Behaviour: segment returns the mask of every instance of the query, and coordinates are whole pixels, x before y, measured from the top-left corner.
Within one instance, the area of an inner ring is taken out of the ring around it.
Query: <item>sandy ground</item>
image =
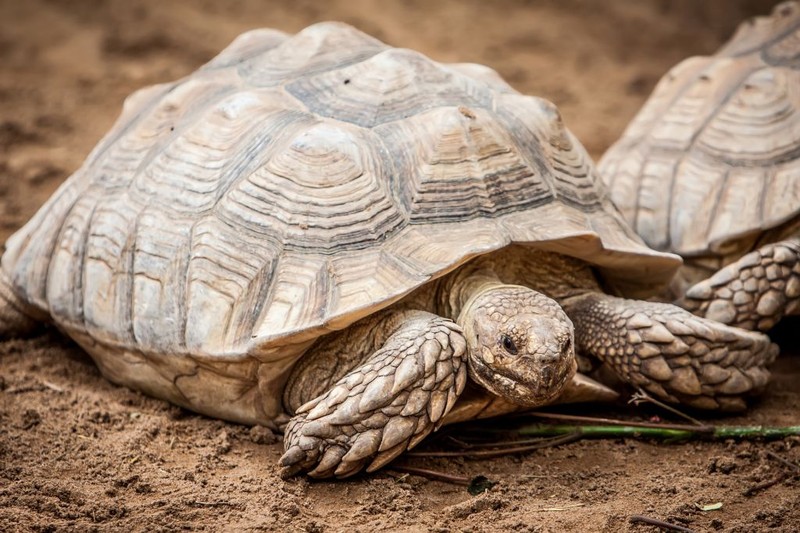
[[[281,481],[276,465],[282,446],[270,432],[208,419],[106,382],[82,350],[53,331],[32,340],[0,342],[0,530],[64,531],[253,530],[276,531],[655,531],[654,527],[630,524],[630,515],[642,514],[703,531],[797,531],[800,527],[800,476],[769,454],[800,462],[800,440],[672,444],[628,440],[588,441],[490,460],[402,458],[397,464],[471,477],[481,474],[500,482],[484,495],[472,496],[461,486],[389,470],[342,482]],[[769,12],[771,1],[496,1],[294,1],[0,0],[0,242],[23,224],[81,161],[116,117],[124,96],[140,86],[177,78],[205,62],[243,30],[270,26],[291,32],[319,20],[344,20],[394,45],[417,49],[441,61],[477,61],[492,66],[521,91],[550,98],[561,108],[569,126],[597,157],[620,133],[659,78],[672,64],[689,55],[712,52],[748,14]],[[775,381],[764,398],[744,417],[710,420],[718,423],[790,425],[800,422],[800,357],[786,355],[776,364]],[[649,417],[659,411],[618,407],[601,414]],[[784,346],[798,346],[790,331],[798,322],[784,328]],[[453,449],[441,438],[422,449]],[[722,503],[719,510],[702,511],[697,506]],[[469,430],[455,427],[450,434],[463,437]]]

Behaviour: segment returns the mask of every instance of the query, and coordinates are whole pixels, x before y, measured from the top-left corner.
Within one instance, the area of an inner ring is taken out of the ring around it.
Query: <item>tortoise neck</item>
[[[500,278],[490,267],[471,267],[467,266],[455,273],[442,288],[442,295],[445,300],[446,314],[456,320],[467,306],[479,295],[488,290],[499,287],[504,285]]]

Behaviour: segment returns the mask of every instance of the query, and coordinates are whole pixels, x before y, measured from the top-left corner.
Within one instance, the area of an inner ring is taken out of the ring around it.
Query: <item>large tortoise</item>
[[[490,70],[475,65],[445,66],[412,51],[392,48],[344,24],[318,24],[291,37],[268,29],[246,33],[201,69],[180,81],[140,90],[126,101],[121,118],[85,162],[24,228],[8,239],[0,281],[0,335],[10,337],[48,319],[82,346],[109,379],[214,417],[286,430],[283,466],[319,477],[343,476],[380,467],[440,425],[471,378],[485,390],[456,411],[458,420],[550,402],[574,380],[576,351],[604,360],[624,379],[666,399],[704,408],[740,409],[745,396],[764,387],[775,348],[765,336],[700,319],[673,305],[621,299],[606,292],[647,293],[666,282],[679,264],[678,257],[652,251],[641,244],[602,192],[587,153],[564,127],[552,103],[515,93]]]
[[[673,297],[679,297],[678,303],[697,314],[743,328],[767,331],[785,315],[800,314],[800,6],[794,2],[777,6],[771,15],[745,22],[727,44],[713,56],[687,59],[666,75],[622,137],[603,157],[598,168],[622,214],[651,247],[680,254],[687,262],[673,286]]]

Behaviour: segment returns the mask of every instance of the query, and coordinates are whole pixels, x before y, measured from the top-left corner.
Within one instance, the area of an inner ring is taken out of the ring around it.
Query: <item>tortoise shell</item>
[[[641,244],[605,195],[586,152],[564,126],[553,104],[516,93],[487,67],[442,65],[410,50],[392,48],[348,26],[324,22],[290,37],[272,30],[257,30],[240,36],[216,58],[182,80],[141,90],[128,98],[120,118],[87,159],[28,224],[10,239],[1,266],[21,299],[44,311],[93,356],[108,378],[212,415],[247,422],[268,422],[280,413],[280,394],[287,371],[313,340],[385,307],[473,257],[519,242],[575,256],[597,265],[609,282],[625,289],[649,290],[667,281],[679,263],[676,257],[654,252]]]
[[[731,40],[713,56],[689,58],[668,72],[620,139],[601,159],[599,171],[611,191],[611,197],[640,236],[652,247],[677,253],[687,258],[707,256],[734,259],[758,246],[767,231],[774,234],[766,240],[775,240],[794,231],[800,223],[800,9],[795,2],[777,6],[771,16],[753,19],[742,24]]]

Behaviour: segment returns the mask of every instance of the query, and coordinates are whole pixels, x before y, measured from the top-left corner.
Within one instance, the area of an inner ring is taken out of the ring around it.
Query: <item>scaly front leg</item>
[[[604,294],[592,293],[570,299],[563,305],[575,325],[575,337],[578,350],[605,362],[624,380],[668,401],[705,409],[738,410],[745,408],[745,398],[761,391],[768,381],[769,373],[766,368],[776,357],[778,348],[763,334],[732,327],[696,316],[674,305],[623,299]]]
[[[328,387],[326,391],[298,408],[286,429],[284,443],[285,452],[280,461],[286,475],[306,470],[311,477],[346,477],[356,473],[366,466],[368,471],[376,470],[406,450],[416,445],[441,424],[463,390],[467,379],[466,342],[460,328],[454,322],[423,311],[400,311],[371,318],[345,332],[324,340],[307,354],[290,379],[284,401],[289,409],[313,388]],[[342,362],[348,360],[352,363],[363,362],[332,383],[337,374],[341,375]]]

